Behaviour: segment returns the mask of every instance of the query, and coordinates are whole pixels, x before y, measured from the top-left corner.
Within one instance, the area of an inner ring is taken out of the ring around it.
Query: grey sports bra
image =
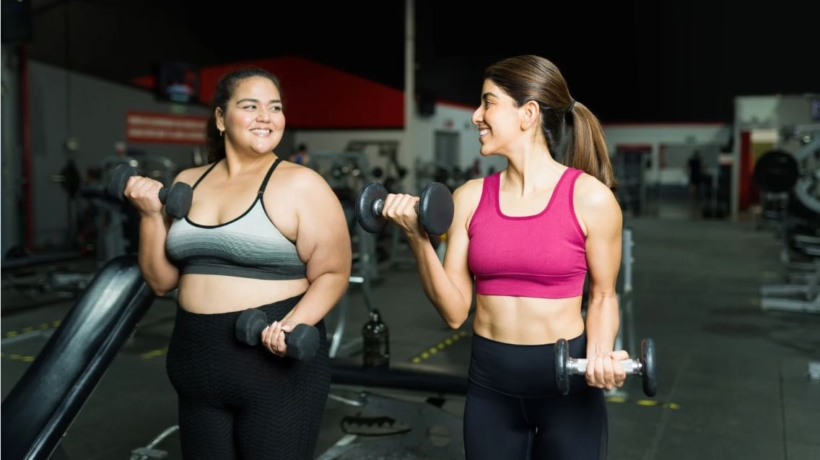
[[[169,260],[180,269],[180,274],[210,274],[269,280],[281,280],[300,279],[306,277],[306,266],[299,257],[294,243],[286,238],[276,227],[266,214],[263,199],[264,192],[271,175],[281,160],[277,158],[269,170],[258,192],[256,199],[246,211],[237,218],[223,224],[208,226],[195,223],[187,218],[175,219],[170,228],[166,241],[166,253]],[[194,184],[193,190],[219,162],[215,162]]]

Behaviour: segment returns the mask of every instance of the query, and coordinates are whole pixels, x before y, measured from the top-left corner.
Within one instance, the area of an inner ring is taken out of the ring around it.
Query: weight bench
[[[136,254],[112,259],[99,271],[32,363],[2,402],[2,458],[10,460],[44,460],[52,457],[52,453],[66,457],[59,444],[71,424],[100,381],[108,367],[156,297],[145,283],[139,268]]]

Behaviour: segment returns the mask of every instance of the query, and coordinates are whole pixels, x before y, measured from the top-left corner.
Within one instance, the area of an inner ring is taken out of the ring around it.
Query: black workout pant
[[[235,322],[241,312],[218,314],[194,314],[178,308],[167,358],[167,370],[170,381],[178,393],[180,434],[183,457],[187,460],[313,459],[316,441],[330,386],[331,371],[324,325],[319,323],[320,348],[310,361],[304,362],[272,355],[262,344],[253,348],[238,342],[235,335]],[[282,319],[302,297],[299,296],[259,308],[267,315],[268,322]]]
[[[500,459],[599,460],[607,458],[608,422],[603,390],[587,386],[582,375],[571,378],[571,392],[566,396],[561,395],[555,382],[553,344],[532,346],[506,344],[473,335],[468,389],[464,418],[464,441],[467,460]],[[569,341],[570,357],[581,358],[586,357],[586,339],[583,335]]]

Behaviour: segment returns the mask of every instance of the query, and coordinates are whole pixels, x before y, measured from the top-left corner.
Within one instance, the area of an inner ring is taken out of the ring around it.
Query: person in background
[[[705,168],[701,154],[699,150],[695,150],[692,155],[688,158],[687,163],[686,170],[688,181],[691,212],[693,218],[697,218],[700,214],[700,206],[705,173]]]
[[[297,151],[290,156],[290,161],[297,164],[305,166],[310,166],[310,156],[306,144],[300,144],[297,149]]]

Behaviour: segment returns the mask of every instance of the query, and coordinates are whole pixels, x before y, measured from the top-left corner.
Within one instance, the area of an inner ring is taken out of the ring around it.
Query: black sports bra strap
[[[268,182],[273,172],[278,165],[281,161],[281,159],[277,157],[267,173],[258,193],[263,194],[266,188]]]
[[[192,187],[192,189],[196,188],[199,183],[203,180],[205,176],[211,172],[211,170],[222,160],[218,160],[220,161],[217,161],[206,170],[194,184]]]

